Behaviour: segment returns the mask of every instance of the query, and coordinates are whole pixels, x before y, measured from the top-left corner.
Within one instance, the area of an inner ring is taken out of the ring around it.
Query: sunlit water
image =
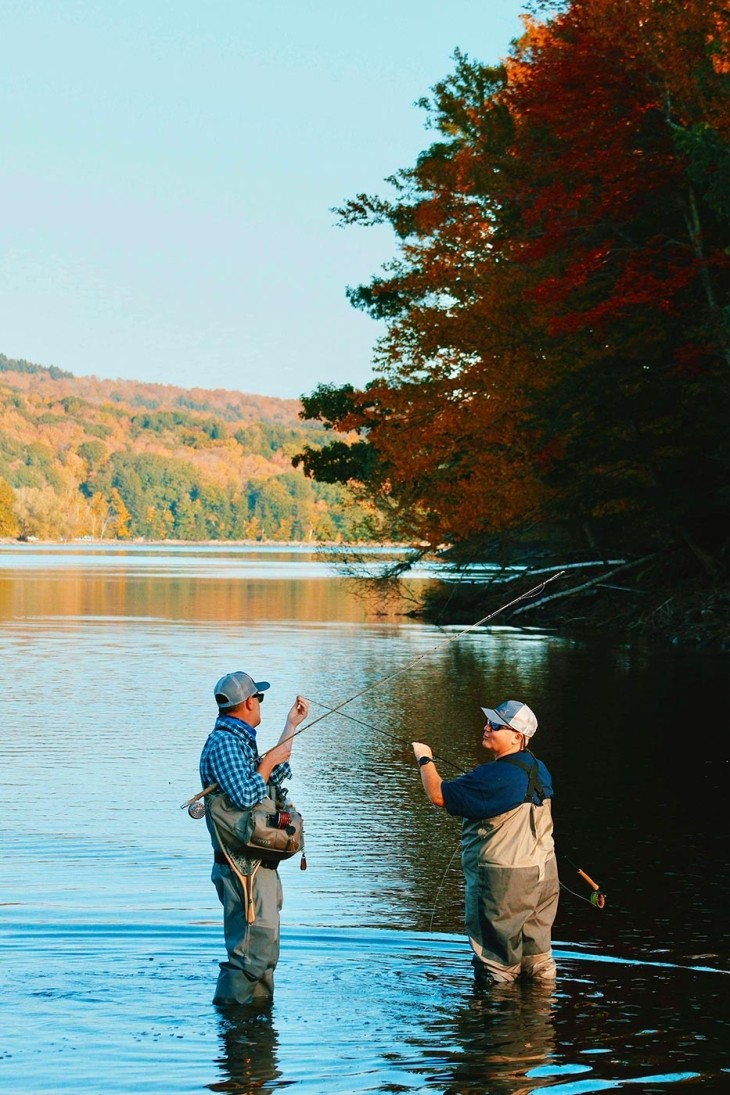
[[[114,1092],[299,1091],[592,1092],[616,1088],[729,1090],[726,798],[730,683],[725,659],[496,627],[462,635],[411,622],[388,602],[366,601],[322,560],[306,551],[36,545],[0,548],[0,628],[5,796],[2,817],[0,1090],[25,1094]],[[534,745],[554,774],[556,831],[564,889],[555,929],[559,976],[555,991],[515,986],[486,997],[474,995],[462,929],[457,821],[427,805],[407,742],[417,737],[464,769],[480,761],[481,705],[514,696],[530,701],[541,723]],[[283,865],[282,955],[271,1013],[232,1020],[210,1004],[223,945],[220,911],[209,877],[211,858],[206,829],[178,806],[198,789],[197,758],[215,714],[210,690],[218,675],[240,667],[273,682],[263,710],[262,746],[273,743],[297,690],[312,699],[312,717],[362,691],[345,710],[358,722],[333,714],[297,737],[290,792],[306,820],[308,871],[300,872],[298,857]],[[592,907],[575,867],[585,869],[609,895],[604,911]]]

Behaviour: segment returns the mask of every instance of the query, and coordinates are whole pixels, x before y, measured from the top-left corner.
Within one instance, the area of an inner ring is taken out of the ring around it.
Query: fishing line
[[[358,724],[376,732],[409,748],[412,744],[411,740],[400,737],[392,733],[388,730],[356,717],[348,713],[335,708],[331,708],[317,700],[308,701],[318,706],[323,708],[329,713],[335,713]],[[454,762],[433,752],[434,759],[462,774],[465,774],[465,770]]]
[[[459,841],[456,846],[452,855],[442,876],[434,901],[429,926],[429,932],[432,931],[435,914],[438,903],[443,886],[448,873],[451,868],[453,861],[460,849],[461,845],[461,841]]]
[[[561,881],[559,883],[561,889],[562,889],[574,896],[579,900],[586,902],[595,908],[599,907],[591,898],[587,898],[573,890]]]
[[[401,667],[373,681],[354,694],[333,707],[327,707],[325,713],[301,727],[278,744],[284,744],[331,715],[340,712],[342,708],[376,687],[401,675],[442,647],[456,641],[474,629],[481,626],[512,606],[541,593],[547,585],[563,575],[566,571],[559,571],[539,584],[457,633],[442,640],[433,647],[419,655]]]

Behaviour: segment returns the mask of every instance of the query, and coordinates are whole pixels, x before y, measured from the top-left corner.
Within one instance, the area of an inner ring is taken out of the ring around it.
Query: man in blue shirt
[[[463,818],[462,839],[462,863],[465,879],[465,923],[474,955],[473,961],[477,985],[514,981],[519,975],[551,982],[557,973],[551,949],[551,930],[558,904],[559,884],[552,833],[551,800],[553,792],[551,775],[543,764],[526,747],[537,728],[537,718],[522,701],[507,700],[494,709],[482,708],[487,719],[481,742],[493,760],[456,779],[447,781],[439,777],[429,745],[413,742],[425,792],[433,804]]]
[[[231,869],[229,856],[224,853],[210,819],[207,815],[214,851],[214,865],[211,877],[223,907],[225,941],[229,959],[221,964],[214,1003],[264,1005],[273,999],[274,982],[273,977],[279,954],[279,916],[282,903],[282,889],[276,865],[236,857],[236,871]],[[248,810],[268,795],[267,785],[272,783],[278,790],[291,775],[289,763],[294,733],[308,714],[308,701],[298,695],[289,713],[278,743],[261,757],[257,750],[256,730],[261,721],[261,705],[270,682],[256,681],[243,671],[227,673],[215,684],[214,693],[219,712],[215,725],[204,746],[200,760],[200,775],[204,788],[216,782],[235,807]]]

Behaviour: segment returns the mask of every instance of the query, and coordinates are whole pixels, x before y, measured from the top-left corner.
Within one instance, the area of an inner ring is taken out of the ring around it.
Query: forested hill
[[[320,447],[328,436],[320,425],[300,420],[300,402],[223,390],[190,389],[132,381],[77,377],[63,370],[0,356],[0,535],[44,539],[68,539],[81,536],[197,540],[217,539],[350,540],[364,534],[365,513],[340,486],[314,483],[292,467],[291,457],[305,445]]]

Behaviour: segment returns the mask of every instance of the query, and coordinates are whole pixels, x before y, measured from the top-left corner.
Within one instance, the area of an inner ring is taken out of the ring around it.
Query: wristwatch
[[[433,757],[429,756],[421,756],[418,761],[419,767],[422,767],[429,763],[434,763]]]

